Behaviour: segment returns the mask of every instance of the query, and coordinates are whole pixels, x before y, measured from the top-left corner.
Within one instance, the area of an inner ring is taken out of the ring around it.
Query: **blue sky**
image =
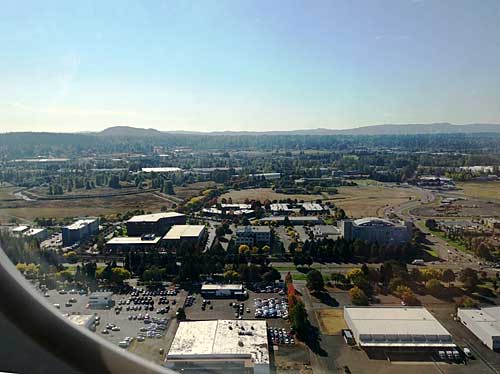
[[[166,130],[260,130],[318,128],[344,128],[383,123],[471,122],[500,123],[500,2],[496,0],[436,0],[224,1],[39,1],[3,0],[0,15],[0,131],[93,131],[116,125],[128,125]]]

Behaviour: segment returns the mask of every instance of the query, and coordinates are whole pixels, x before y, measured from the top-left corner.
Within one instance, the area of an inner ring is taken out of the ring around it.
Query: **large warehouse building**
[[[212,320],[210,321],[190,321],[180,322],[177,331],[166,358],[165,365],[178,372],[189,373],[214,372],[234,372],[264,374],[270,373],[270,365],[266,321],[246,320]]]
[[[339,222],[340,235],[347,240],[352,240],[357,239],[372,243],[385,244],[403,244],[409,241],[411,237],[411,222],[397,222],[375,217],[367,217],[356,220],[343,220]]]
[[[470,331],[488,347],[493,350],[500,350],[500,309],[499,305],[494,307],[487,307],[480,309],[465,309],[459,308],[457,314],[458,317],[463,325],[467,327]]]
[[[378,348],[404,350],[433,350],[440,348],[455,347],[450,334],[424,307],[344,307],[344,318],[358,345],[365,349],[374,349]]]
[[[182,225],[186,223],[186,216],[183,214],[175,212],[161,212],[163,213],[158,213],[134,216],[127,221],[127,235],[139,237],[145,234],[150,234],[163,235],[174,225]]]

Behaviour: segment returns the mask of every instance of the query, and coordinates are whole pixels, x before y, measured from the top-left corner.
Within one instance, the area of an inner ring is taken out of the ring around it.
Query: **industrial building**
[[[244,226],[236,229],[236,236],[235,243],[237,246],[242,245],[254,246],[255,245],[269,245],[271,238],[271,232],[269,227],[263,226]]]
[[[493,307],[486,307],[479,309],[468,309],[458,308],[457,315],[462,324],[468,328],[472,333],[488,347],[493,350],[500,350],[500,306],[495,306]]]
[[[159,246],[161,238],[161,236],[157,236],[154,234],[147,234],[142,236],[136,237],[115,237],[106,242],[106,249],[114,253],[119,253],[131,251],[146,251],[150,250]]]
[[[340,236],[347,240],[353,240],[357,239],[372,243],[385,244],[403,244],[409,241],[411,237],[412,227],[411,222],[397,222],[375,217],[368,217],[356,220],[343,220],[339,222]]]
[[[113,296],[112,292],[94,292],[89,295],[89,308],[92,309],[108,309],[112,307],[113,305],[112,294]]]
[[[357,344],[364,349],[389,349],[414,351],[423,350],[433,350],[440,348],[455,347],[450,333],[423,307],[344,307],[344,319],[352,333]]]
[[[188,243],[196,247],[203,243],[207,235],[207,231],[205,225],[173,225],[170,229],[164,237],[163,236],[162,242],[165,246],[170,247],[174,245],[179,245],[184,243]]]
[[[127,235],[138,237],[146,234],[154,234],[162,236],[174,225],[182,225],[186,223],[186,216],[183,214],[175,212],[161,212],[163,213],[158,213],[134,216],[128,220],[126,224],[127,228]]]
[[[242,284],[204,284],[201,288],[201,296],[208,298],[244,298],[247,296],[247,292],[244,289]]]
[[[69,246],[81,241],[98,232],[99,230],[99,219],[94,217],[92,218],[88,218],[80,219],[76,221],[70,225],[62,227],[62,238],[63,246]]]
[[[230,373],[237,372],[263,374],[270,373],[270,363],[266,321],[258,320],[212,320],[210,321],[188,321],[180,322],[169,351],[166,357],[165,366],[177,372],[191,373],[214,372],[226,372]]]

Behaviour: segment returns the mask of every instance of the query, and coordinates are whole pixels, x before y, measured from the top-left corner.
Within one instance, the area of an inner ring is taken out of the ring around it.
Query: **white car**
[[[471,358],[473,357],[472,353],[470,349],[466,347],[465,348],[464,346],[463,351],[466,356],[466,357]]]

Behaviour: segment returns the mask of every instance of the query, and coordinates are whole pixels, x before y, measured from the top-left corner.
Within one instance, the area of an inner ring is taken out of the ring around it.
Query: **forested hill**
[[[124,152],[151,154],[154,146],[162,146],[168,149],[175,147],[186,147],[194,150],[221,151],[242,150],[259,151],[287,151],[312,150],[350,152],[366,149],[411,151],[452,152],[466,153],[471,151],[482,153],[490,152],[498,153],[500,146],[500,133],[458,134],[391,135],[366,136],[362,135],[269,135],[265,136],[255,135],[225,135],[215,136],[161,133],[155,136],[103,136],[94,134],[40,133],[9,133],[0,135],[0,160],[7,160],[26,157],[75,157]]]
[[[187,135],[220,136],[240,136],[263,135],[366,135],[407,135],[430,134],[451,134],[464,133],[468,134],[477,133],[500,133],[500,124],[476,124],[458,125],[447,123],[433,123],[431,124],[389,124],[365,126],[349,129],[341,129],[341,130],[322,128],[297,130],[256,132],[257,131],[225,131],[207,132],[185,131],[161,131],[151,128],[149,129],[137,128],[129,126],[118,126],[110,127],[95,134],[102,136],[139,137],[152,137],[166,135]]]

